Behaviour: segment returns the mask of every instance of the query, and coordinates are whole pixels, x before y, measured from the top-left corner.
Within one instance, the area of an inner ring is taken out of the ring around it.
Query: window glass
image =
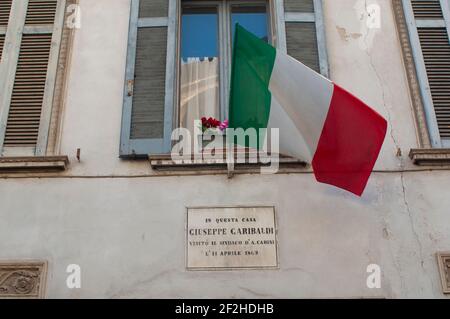
[[[218,16],[217,7],[184,7],[182,11],[181,32],[181,57],[180,106],[180,125],[193,131],[194,120],[198,120],[202,117],[220,117],[219,86],[219,65]]]
[[[235,26],[237,22],[243,27],[268,43],[269,36],[268,35],[268,21],[267,17],[266,6],[232,6],[231,13],[232,39],[234,39]]]

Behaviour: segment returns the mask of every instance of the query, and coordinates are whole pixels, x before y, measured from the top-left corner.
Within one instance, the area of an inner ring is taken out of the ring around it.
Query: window
[[[46,155],[52,106],[57,74],[65,6],[66,0],[7,0],[0,3],[0,50],[1,54],[0,73],[0,148],[1,156],[41,156]]]
[[[231,67],[232,47],[235,23],[238,23],[262,39],[272,43],[272,38],[270,34],[270,21],[267,1],[211,1],[208,5],[193,1],[182,1],[180,46],[181,44],[180,65],[180,117],[179,122],[181,127],[188,128],[192,133],[194,122],[204,116],[224,119],[228,117],[228,80]]]
[[[412,52],[423,105],[430,143],[433,148],[450,148],[450,142],[450,35],[450,0],[403,0],[403,8],[409,34],[409,38]]]
[[[219,71],[221,59],[219,52],[219,16],[217,7],[193,7],[183,6],[182,12],[181,31],[180,92],[180,125],[193,131],[193,121],[203,116],[220,118],[220,98],[219,79],[221,72]]]
[[[171,149],[171,135],[173,128],[178,127],[193,129],[193,121],[203,116],[210,116],[225,120],[228,115],[228,96],[234,25],[239,23],[262,39],[285,51],[327,77],[328,70],[321,0],[254,0],[250,1],[234,0],[213,0],[209,1],[187,0],[131,0],[131,11],[122,121],[120,157],[146,157],[150,154],[169,154]]]

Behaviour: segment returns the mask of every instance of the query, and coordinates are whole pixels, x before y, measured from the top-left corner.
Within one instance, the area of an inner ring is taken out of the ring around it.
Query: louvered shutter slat
[[[414,14],[417,20],[418,19],[443,19],[443,15],[439,0],[433,1],[421,1],[413,0],[412,2],[412,6]]]
[[[12,0],[4,0],[0,2],[0,27],[6,27],[8,24],[10,13],[11,12]],[[5,34],[0,34],[0,59],[2,55],[5,38]]]
[[[41,34],[39,33],[23,33],[19,54],[17,67],[12,91],[9,111],[6,128],[4,142],[4,147],[34,147],[37,143],[44,97],[46,86],[47,72],[49,61],[52,42],[52,33]],[[57,7],[57,0],[29,0],[25,21],[25,25],[33,25],[53,26]]]
[[[164,17],[168,16],[168,11],[169,1],[167,0],[142,0],[140,1],[139,10],[139,17],[142,18],[160,17]]]
[[[4,144],[6,146],[32,146],[36,145],[40,122],[40,118],[45,88],[45,84],[52,34],[41,35],[31,34],[23,36],[11,101]]]
[[[284,8],[286,12],[304,12],[313,13],[314,11],[314,5],[313,0],[284,0]]]
[[[25,23],[25,25],[39,25],[52,24],[54,23],[57,4],[57,0],[29,0],[28,8]]]
[[[2,27],[7,26],[11,9],[12,4],[12,0],[4,0],[0,1],[0,27]]]
[[[445,27],[419,27],[417,29],[418,34],[426,71],[438,127],[441,138],[450,138],[450,49],[449,36]],[[440,1],[425,1],[411,0],[415,21],[432,20],[444,20],[443,13],[441,7]]]
[[[133,103],[131,133],[131,138],[135,139],[144,138],[162,138],[164,133],[164,108],[165,86],[166,57],[167,35],[167,28],[141,28],[138,32],[136,63],[135,84],[133,99]]]
[[[317,36],[316,23],[308,21],[286,21],[286,37],[287,53],[291,56],[303,63],[317,72],[321,73],[320,65],[319,50]],[[307,15],[314,15],[314,0],[284,0],[284,9],[286,13],[299,13]]]
[[[287,50],[288,54],[295,58],[314,70],[320,73],[320,68],[316,32],[315,23],[301,23],[293,22],[291,23],[286,23],[286,34]]]

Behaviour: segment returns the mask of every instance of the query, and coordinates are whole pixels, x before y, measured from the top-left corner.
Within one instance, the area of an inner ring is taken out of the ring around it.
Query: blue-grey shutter
[[[450,26],[450,11],[449,0],[403,0],[404,9],[408,27],[419,82],[429,131],[432,144],[435,147],[450,147],[450,40],[449,36]]]
[[[170,137],[172,130],[174,103],[175,65],[176,23],[176,0],[132,0],[129,33],[126,74],[125,80],[120,153],[120,157],[142,157],[152,154],[169,153],[171,145]]]
[[[323,23],[322,0],[284,0],[285,21],[286,39],[287,53],[311,68],[327,77],[329,76],[324,24]]]

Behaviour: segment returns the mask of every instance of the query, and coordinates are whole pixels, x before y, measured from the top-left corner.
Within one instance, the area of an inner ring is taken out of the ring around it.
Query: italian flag
[[[363,102],[331,81],[289,56],[261,40],[240,26],[236,25],[233,53],[230,99],[229,119],[231,128],[268,128],[278,128],[280,136],[280,153],[298,158],[312,164],[316,179],[320,182],[333,185],[361,196],[365,188],[378,156],[386,134],[387,126],[386,120]],[[262,148],[265,137],[260,136],[257,147]]]

